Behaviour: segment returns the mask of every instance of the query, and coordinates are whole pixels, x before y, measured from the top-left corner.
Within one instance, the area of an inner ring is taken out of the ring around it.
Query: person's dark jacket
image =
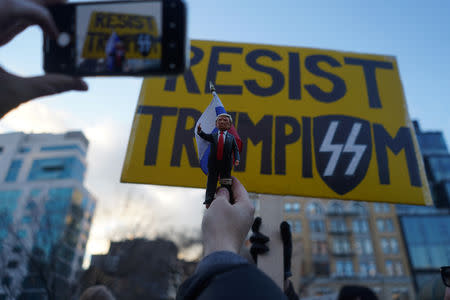
[[[184,282],[179,289],[176,298],[178,300],[189,300],[193,299],[202,300],[244,300],[255,299],[262,300],[287,299],[281,289],[266,275],[255,266],[250,264],[243,258],[230,252],[216,252],[205,258],[199,265],[195,274]]]

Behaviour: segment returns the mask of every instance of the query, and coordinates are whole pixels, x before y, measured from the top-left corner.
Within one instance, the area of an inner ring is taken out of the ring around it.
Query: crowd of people
[[[230,204],[230,195],[228,189],[220,188],[217,192],[215,198],[203,216],[202,229],[204,256],[193,275],[180,286],[176,299],[218,299],[299,299],[292,288],[292,284],[286,284],[286,290],[282,290],[266,275],[246,259],[239,255],[241,247],[254,221],[254,208],[244,186],[233,176],[232,189],[233,200]],[[1,101],[0,118],[23,103],[39,97],[73,90],[85,91],[89,88],[82,79],[59,74],[47,74],[42,76],[27,78],[16,76],[0,67],[0,81]],[[4,45],[29,26],[38,24],[45,33],[56,39],[59,33],[46,6],[52,4],[64,3],[64,0],[0,0],[0,46]],[[357,286],[346,286],[341,289],[339,294],[338,299],[354,300],[377,299],[375,293],[368,288]],[[82,293],[80,300],[110,300],[115,298],[105,286],[93,286]],[[450,289],[444,277],[445,291],[444,300],[450,300]]]

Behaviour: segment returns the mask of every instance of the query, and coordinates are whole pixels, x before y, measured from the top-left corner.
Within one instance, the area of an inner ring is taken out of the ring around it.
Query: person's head
[[[231,126],[232,120],[230,115],[224,113],[217,116],[216,121],[216,126],[220,131],[224,131],[229,129]]]
[[[340,290],[338,297],[338,300],[378,300],[377,296],[376,295],[370,288],[363,286],[343,286]]]
[[[444,285],[446,286],[445,291],[444,300],[450,300],[450,266],[445,266],[440,268],[441,275],[443,282]]]
[[[88,288],[83,292],[80,298],[80,300],[115,300],[114,296],[112,294],[106,286],[102,285],[96,285]]]

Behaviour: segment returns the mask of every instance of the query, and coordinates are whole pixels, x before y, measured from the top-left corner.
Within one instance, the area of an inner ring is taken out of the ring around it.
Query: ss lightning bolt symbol
[[[339,144],[332,144],[332,141],[335,135],[337,128],[339,124],[339,121],[332,121],[328,129],[324,139],[320,147],[319,152],[331,152],[332,154],[325,169],[323,176],[333,176],[335,169],[342,152],[349,153],[355,153],[345,172],[345,175],[353,175],[367,147],[366,145],[361,145],[355,144],[357,138],[361,129],[362,125],[361,123],[354,123],[345,145]]]

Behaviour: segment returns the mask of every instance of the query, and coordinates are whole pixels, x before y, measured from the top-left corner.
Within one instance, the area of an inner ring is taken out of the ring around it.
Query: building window
[[[353,268],[353,264],[351,261],[347,260],[337,260],[336,263],[336,275],[339,276],[353,276],[354,274]]]
[[[79,159],[75,157],[65,157],[61,158],[40,159],[33,162],[31,170],[27,180],[33,181],[36,180],[64,179],[72,178],[81,181],[83,181],[85,171],[85,167]]]
[[[20,147],[18,152],[21,153],[29,153],[31,150],[31,148],[29,147]]]
[[[288,202],[284,203],[284,211],[287,213],[299,213],[300,211],[300,203],[294,202]]]
[[[18,267],[19,263],[17,260],[12,260],[8,262],[7,267],[7,268],[12,269],[14,269]]]
[[[19,231],[18,229],[17,236],[19,239],[23,239],[25,238],[27,234],[26,230],[22,229],[20,229]]]
[[[4,228],[0,228],[0,240],[8,234],[6,229],[9,224],[13,221],[12,217],[15,210],[17,206],[19,198],[22,192],[18,190],[5,190],[0,192],[0,225]]]
[[[314,271],[315,275],[322,276],[329,276],[329,263],[327,262],[314,262]]]
[[[389,254],[390,252],[390,245],[387,239],[386,238],[382,238],[381,240],[381,244],[382,250],[384,254]]]
[[[11,285],[12,281],[12,277],[8,275],[6,275],[2,277],[2,285],[5,287],[9,288]],[[3,298],[6,299],[6,298],[7,297]]]
[[[351,249],[349,241],[347,238],[336,238],[334,239],[333,240],[333,250],[335,254],[347,254],[351,252]]]
[[[297,220],[295,221],[294,222],[293,232],[295,233],[300,233],[302,229],[301,222],[302,221]]]
[[[288,203],[284,203],[284,210],[286,213],[290,213],[292,210],[292,203],[286,202]]]
[[[385,263],[386,275],[391,276],[395,275],[394,274],[394,271],[393,264],[391,260],[386,260]]]
[[[376,225],[379,232],[384,232],[385,230],[385,226],[384,226],[385,224],[383,219],[377,219],[376,221]]]
[[[427,133],[422,133],[417,135],[420,146],[421,151],[424,155],[433,154],[448,154],[447,146],[443,137],[442,132],[425,132]]]
[[[325,231],[325,225],[323,220],[310,220],[309,223],[310,228],[310,232],[315,233],[324,233]]]
[[[428,157],[426,161],[429,167],[432,179],[436,182],[439,182],[443,180],[450,179],[450,155],[446,155],[444,156],[440,155],[438,156]]]
[[[394,232],[394,227],[392,219],[386,219],[385,222],[385,228],[387,232]]]
[[[373,254],[373,249],[372,244],[370,239],[366,238],[365,240],[364,238],[364,252],[369,255]]]
[[[413,269],[425,269],[438,268],[443,265],[448,265],[450,262],[450,255],[449,251],[450,247],[450,231],[449,227],[450,221],[450,216],[446,215],[436,216],[412,216],[402,217],[401,221],[406,243],[411,257],[411,262]]]
[[[347,228],[346,227],[345,221],[342,219],[333,219],[329,221],[331,222],[330,223],[331,231],[336,232],[346,232]]]
[[[60,151],[73,150],[77,150],[83,156],[87,155],[86,154],[84,150],[79,146],[75,144],[71,144],[73,145],[61,145],[49,146],[45,146],[41,147],[41,151]]]
[[[376,264],[374,262],[370,262],[369,265],[369,275],[373,277],[376,276]]]
[[[397,276],[403,276],[404,274],[403,267],[401,262],[395,262],[395,272]]]
[[[22,160],[13,160],[11,164],[5,179],[5,182],[15,182],[17,179],[20,169],[22,165]]]
[[[390,240],[390,244],[391,252],[394,254],[398,254],[399,252],[399,246],[397,240],[395,238],[391,238]]]
[[[367,233],[368,231],[368,224],[367,220],[363,219],[354,219],[352,222],[353,231],[356,233]]]
[[[355,238],[355,252],[359,255],[369,255],[373,254],[373,251],[372,244],[369,238]]]
[[[344,210],[342,205],[338,203],[334,202],[335,203],[332,203],[329,209],[329,212],[333,214],[342,214]]]
[[[374,203],[374,209],[376,213],[386,213],[390,212],[390,205],[387,203]]]
[[[389,219],[384,219],[380,218],[376,220],[376,222],[377,228],[379,232],[394,232],[394,227],[392,219],[388,218]]]
[[[309,215],[323,215],[323,210],[321,205],[317,203],[313,202],[307,205],[307,211]]]
[[[312,241],[312,254],[316,256],[326,256],[328,253],[327,246],[327,242],[325,241]]]
[[[368,276],[368,264],[364,263],[360,263],[359,266],[359,272],[361,276],[366,277]]]
[[[353,213],[354,212],[362,215],[366,215],[367,214],[367,210],[365,206],[362,204],[358,203],[354,203],[352,206]]]

